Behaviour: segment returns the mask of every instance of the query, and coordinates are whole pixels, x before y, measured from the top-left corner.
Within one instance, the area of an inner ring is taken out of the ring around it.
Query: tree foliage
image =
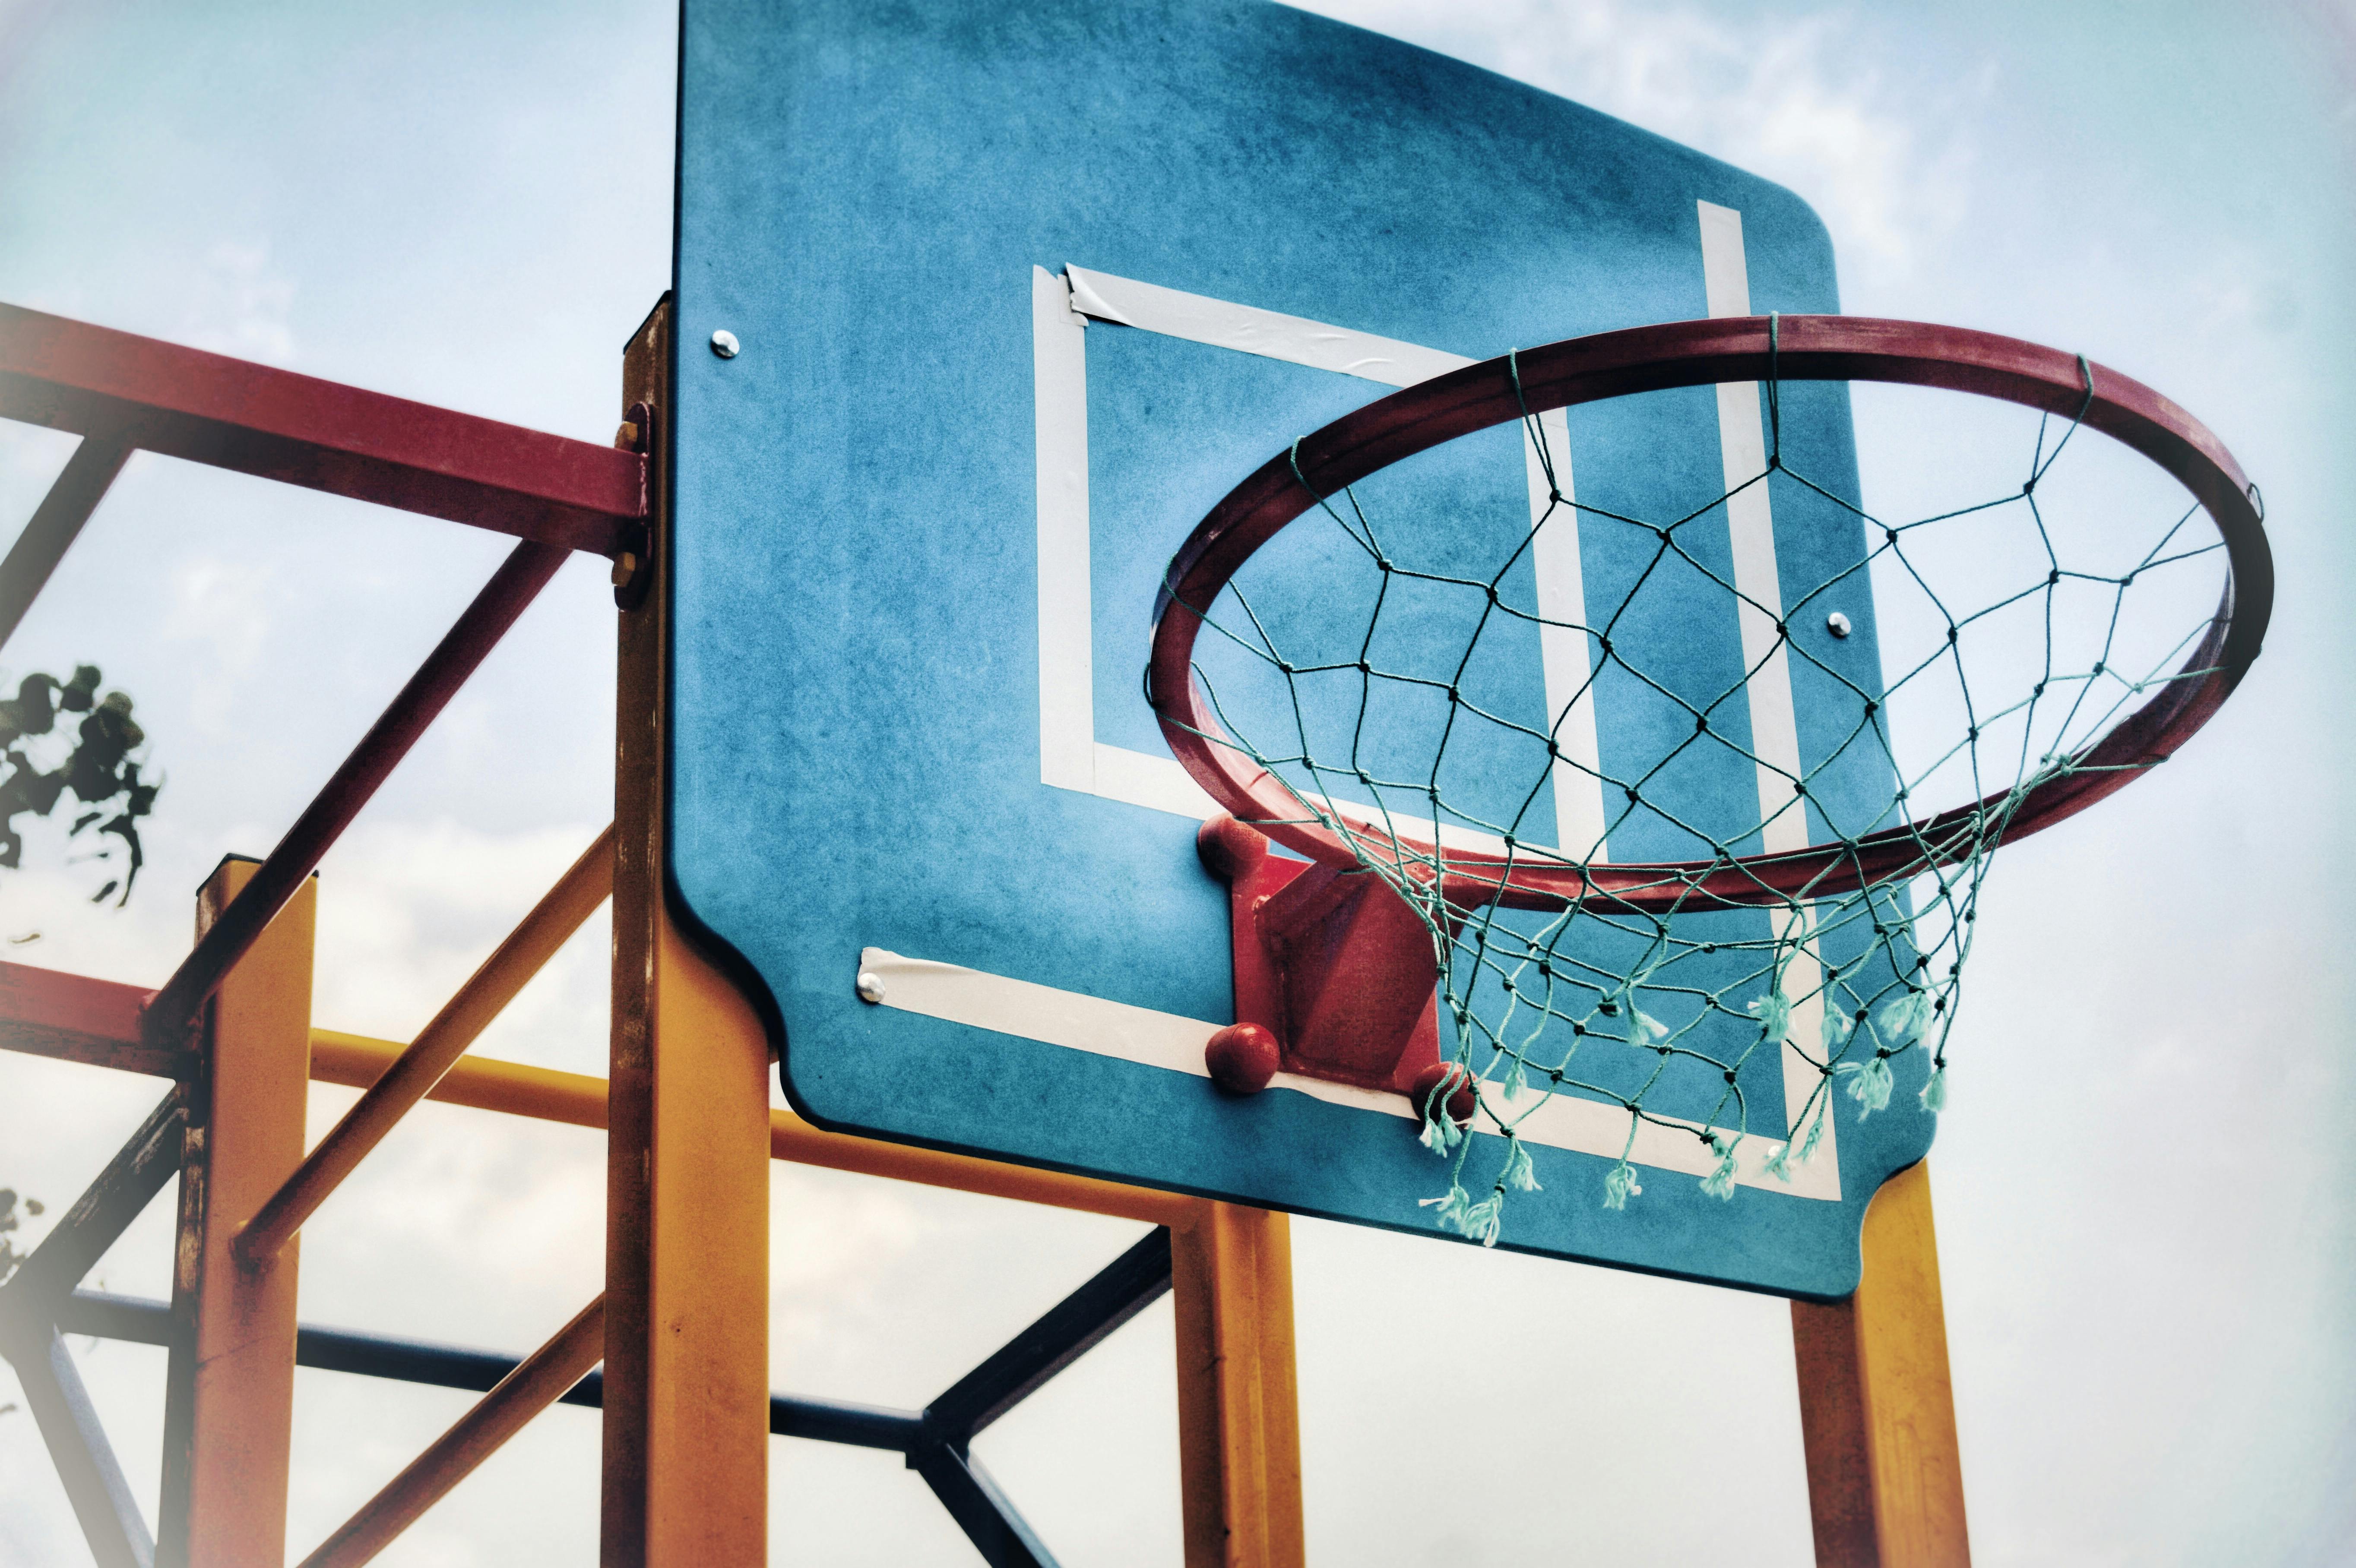
[[[37,1217],[44,1213],[44,1206],[38,1200],[24,1198],[19,1211],[20,1195],[13,1189],[0,1188],[0,1284],[5,1282],[30,1253],[19,1251],[11,1233],[19,1228],[24,1216]]]
[[[81,808],[70,829],[70,837],[90,831],[120,839],[128,860],[123,875],[106,880],[91,900],[97,903],[119,892],[118,905],[127,901],[145,858],[137,823],[150,813],[161,782],[148,782],[133,752],[145,741],[144,733],[132,718],[133,700],[120,690],[97,695],[102,675],[98,667],[83,665],[66,682],[41,672],[26,676],[14,698],[0,704],[0,868],[18,869],[24,842],[16,822],[26,814],[47,817],[70,793]],[[75,731],[76,742],[61,764],[45,772],[28,752],[27,742],[57,731],[64,716],[82,715]],[[103,850],[97,859],[112,859],[112,850]]]

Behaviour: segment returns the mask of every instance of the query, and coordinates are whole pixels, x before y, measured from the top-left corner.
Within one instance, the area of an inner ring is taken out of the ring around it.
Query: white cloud
[[[1787,185],[1818,208],[1847,265],[1903,277],[1963,221],[1970,204],[1973,150],[1964,129],[1994,84],[1985,69],[1951,83],[1927,102],[1915,83],[1902,90],[1851,54],[1858,18],[1839,10],[1791,17],[1725,17],[1687,6],[1643,5],[1622,0],[1525,0],[1439,13],[1420,0],[1324,0],[1305,7],[1437,48],[1608,112]]]
[[[587,846],[602,824],[561,825],[528,832],[497,834],[446,818],[425,822],[362,820],[345,835],[322,866],[315,1013],[322,1027],[407,1040],[422,1028]],[[603,971],[605,919],[599,916],[562,951],[484,1036],[483,1052],[602,1072],[607,999]]]
[[[298,350],[290,318],[296,289],[294,282],[273,265],[269,241],[241,242],[222,239],[208,249],[200,266],[187,278],[188,290],[182,326],[175,339],[213,352],[282,365],[294,361]]]
[[[169,609],[158,633],[162,641],[176,647],[209,677],[193,688],[193,702],[184,716],[214,737],[224,735],[236,720],[238,703],[273,635],[283,602],[273,566],[267,562],[234,561],[200,555],[177,564],[171,573]]]

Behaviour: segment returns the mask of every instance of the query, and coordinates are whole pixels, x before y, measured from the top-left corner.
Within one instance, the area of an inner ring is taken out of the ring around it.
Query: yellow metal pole
[[[770,1109],[769,1153],[775,1159],[1173,1226],[1190,1224],[1200,1200],[1164,1191],[822,1131],[784,1109]],[[426,1096],[434,1101],[602,1129],[607,1123],[607,1080],[487,1058],[462,1058]],[[367,1088],[404,1049],[396,1042],[315,1029],[312,1070],[315,1081]]]
[[[505,1378],[305,1560],[300,1568],[356,1568],[370,1561],[461,1480],[583,1378],[601,1360],[605,1337],[605,1304],[602,1295]]]
[[[606,1568],[659,1568],[761,1563],[766,1554],[769,1056],[765,1031],[745,1001],[686,944],[665,911],[663,836],[668,586],[660,580],[667,512],[659,474],[650,547],[637,571],[656,574],[650,589],[619,617],[612,1039],[609,1097],[606,1328],[601,1543]],[[664,409],[670,308],[666,301],[625,351],[625,403]]]
[[[365,1157],[456,1062],[471,1044],[611,892],[614,830],[602,833],[416,1038],[381,1073],[235,1239],[239,1259],[249,1266],[277,1253]]]
[[[1289,1222],[1282,1213],[1205,1201],[1191,1225],[1172,1228],[1185,1563],[1188,1568],[1301,1568],[1304,1557]]]
[[[1868,1209],[1863,1239],[1863,1274],[1857,1291],[1847,1302],[1791,1304],[1817,1560],[1821,1568],[1968,1568],[1969,1554],[1927,1164],[1919,1164],[1887,1182]]]
[[[298,1165],[303,1153],[307,1084],[316,882],[312,878],[284,907],[221,986],[207,1012],[182,1171],[173,1296],[175,1334],[167,1375],[158,1560],[179,1568],[267,1568],[284,1562],[296,1322],[297,1248],[290,1245],[259,1269],[241,1269],[230,1252],[234,1234]],[[201,937],[252,874],[258,862],[235,858],[223,862],[199,892],[198,932]]]

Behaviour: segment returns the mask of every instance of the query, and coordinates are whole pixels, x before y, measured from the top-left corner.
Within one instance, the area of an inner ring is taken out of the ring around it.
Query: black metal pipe
[[[909,1464],[929,1486],[991,1568],[1057,1568],[1053,1555],[977,1459],[963,1448],[935,1441],[910,1454]]]
[[[297,1328],[297,1366],[480,1392],[487,1392],[518,1365],[519,1358],[463,1347],[307,1326]],[[913,1413],[850,1403],[771,1395],[770,1431],[775,1435],[905,1453],[921,1440],[922,1418]],[[79,1290],[61,1307],[56,1323],[63,1332],[161,1346],[169,1343],[170,1313],[165,1302]],[[602,1372],[593,1371],[559,1399],[561,1403],[602,1408]]]
[[[961,1449],[979,1433],[1172,1288],[1172,1266],[1170,1231],[1159,1226],[927,1405],[924,1417],[931,1435]]]

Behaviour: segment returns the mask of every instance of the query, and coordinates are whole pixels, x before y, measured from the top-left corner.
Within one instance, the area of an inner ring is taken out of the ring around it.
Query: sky
[[[2216,430],[2264,486],[2281,584],[2266,654],[2221,717],[2169,766],[2067,827],[2005,851],[1988,885],[1933,1177],[1972,1545],[1982,1564],[2329,1564],[2356,1558],[2356,1170],[2344,795],[2351,646],[2350,283],[2356,281],[2356,10],[2341,0],[2271,5],[1757,5],[1340,0],[1312,6],[1590,103],[1790,186],[1826,219],[1849,312],[1948,321],[2072,347],[2171,393]],[[0,3],[0,299],[571,435],[610,437],[619,347],[669,281],[673,22],[661,7]],[[1786,1311],[1780,1301],[1296,1221],[1304,1475],[1314,1562],[1805,1563],[1809,1531]],[[41,831],[0,888],[6,958],[153,986],[187,949],[194,890],[223,852],[263,853],[504,553],[498,537],[140,455],[0,657],[0,678],[89,661],[134,698],[164,789],[129,907],[89,903],[106,869]],[[316,1022],[387,1039],[410,1037],[610,816],[612,619],[600,561],[575,561],[521,621],[322,867]],[[520,1352],[552,1333],[600,1285],[604,1150],[592,1134],[427,1105],[330,1201],[305,1234],[304,1319]],[[917,1406],[1126,1246],[1138,1226],[828,1173],[772,1172],[772,1386],[822,1396]],[[1176,1444],[1166,1301],[1023,1406],[979,1450],[1066,1563],[1177,1563]],[[490,1462],[381,1559],[404,1565],[594,1560],[596,1419],[555,1410]],[[917,1481],[887,1456],[776,1440],[770,1518],[778,1561],[961,1564],[970,1552]],[[307,1551],[466,1406],[468,1396],[309,1371],[298,1379],[291,1549]],[[0,1181],[64,1208],[155,1101],[155,1083],[0,1052]],[[605,923],[601,914],[481,1040],[480,1054],[603,1072]],[[0,1564],[74,1562],[80,1538],[28,1417],[0,1413]],[[86,1376],[151,1517],[161,1421],[161,1352],[77,1341]],[[28,516],[70,440],[0,425],[0,531]],[[151,1297],[167,1290],[170,1201],[159,1199],[91,1280]],[[1914,451],[1904,431],[1866,432],[1868,496]],[[352,1097],[314,1089],[315,1136]]]

